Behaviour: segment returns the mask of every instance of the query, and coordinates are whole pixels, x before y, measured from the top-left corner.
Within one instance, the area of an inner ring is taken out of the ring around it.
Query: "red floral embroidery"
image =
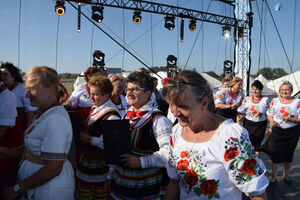
[[[181,160],[178,162],[177,169],[180,170],[188,170],[189,162],[188,160]]]
[[[254,110],[254,106],[251,106],[250,111],[253,111]]]
[[[255,172],[254,168],[257,162],[256,159],[247,159],[243,164],[242,168],[239,170],[243,173],[250,175],[254,175],[255,173]]]
[[[299,108],[300,108],[300,104],[296,107]]]
[[[244,102],[245,103],[248,101],[245,99]]]
[[[269,104],[268,100],[266,103],[267,107]]]
[[[291,114],[291,118],[294,118],[296,116],[292,115]]]
[[[225,91],[224,96],[227,96],[227,93]]]
[[[185,181],[189,184],[190,188],[192,187],[197,183],[198,179],[198,175],[193,169],[189,169],[186,173],[184,177]]]
[[[272,100],[271,104],[274,105],[274,102]]]
[[[180,155],[181,158],[188,157],[186,158],[190,158],[189,152],[187,151],[182,151]]]
[[[224,157],[225,161],[228,161],[234,158],[239,155],[239,152],[238,152],[236,147],[231,147],[225,151]]]
[[[204,195],[207,195],[205,196],[216,193],[218,189],[216,186],[216,181],[213,179],[209,180],[207,180],[203,182],[200,184],[200,188],[202,189]]]
[[[224,97],[223,96],[221,93],[219,96],[220,99]]]
[[[252,114],[254,116],[258,113],[257,109],[256,111],[255,109]]]
[[[288,117],[289,115],[289,113],[288,112],[284,112],[283,117]]]
[[[262,113],[259,113],[258,116],[260,119],[262,117]]]
[[[283,108],[281,111],[280,109],[280,113],[284,113],[285,111]]]
[[[236,141],[237,139],[238,138],[230,137],[231,140]]]
[[[174,144],[171,136],[170,139],[170,143],[172,148],[174,148]]]

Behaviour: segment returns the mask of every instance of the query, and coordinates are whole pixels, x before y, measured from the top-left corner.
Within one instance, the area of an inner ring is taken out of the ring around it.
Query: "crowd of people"
[[[251,96],[245,96],[242,90],[243,80],[237,77],[225,76],[220,87],[212,88],[200,74],[194,71],[185,70],[172,77],[164,80],[162,91],[157,90],[157,79],[153,77],[145,70],[134,71],[125,78],[120,74],[110,74],[106,77],[101,68],[90,67],[84,72],[85,83],[77,85],[70,96],[62,84],[56,71],[48,66],[33,67],[25,74],[25,85],[19,69],[10,63],[1,63],[0,74],[0,181],[1,199],[35,199],[40,200],[97,199],[168,199],[242,199],[242,193],[254,200],[268,199],[266,192],[267,185],[277,183],[278,163],[284,163],[283,179],[288,185],[292,181],[289,175],[295,149],[299,138],[300,126],[300,100],[292,98],[293,86],[288,82],[283,82],[279,89],[277,98],[270,100],[262,95],[263,84],[256,79],[251,86]],[[130,151],[119,156],[119,164],[106,163],[107,151],[102,127],[107,120],[128,121],[128,131],[123,133],[128,135]],[[267,153],[272,161],[272,177],[269,182],[266,176],[266,167],[259,157],[261,151]],[[263,143],[266,131],[268,134],[267,140]],[[74,158],[70,157],[70,152],[75,154]],[[83,126],[77,130],[79,123]],[[75,121],[73,115],[78,116]]]

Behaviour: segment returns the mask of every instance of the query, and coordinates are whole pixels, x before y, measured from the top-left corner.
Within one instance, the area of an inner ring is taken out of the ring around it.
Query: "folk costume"
[[[244,98],[244,96],[243,92],[239,91],[240,92],[236,95],[232,94],[231,89],[232,88],[226,88],[222,90],[220,90],[216,93],[214,98],[215,104],[219,104],[217,103],[224,104],[228,104],[232,105],[236,103],[238,103],[238,107],[241,104]],[[231,118],[234,122],[236,122],[237,110],[237,108],[232,108],[222,109],[218,108],[216,111],[216,113],[226,118],[227,119]]]
[[[208,199],[237,200],[242,200],[242,192],[254,196],[256,196],[264,193],[268,185],[268,179],[265,177],[266,169],[262,161],[256,155],[249,139],[247,130],[233,122],[231,119],[227,119],[220,125],[210,140],[206,142],[196,143],[188,142],[181,137],[182,131],[182,127],[178,124],[173,127],[173,134],[171,138],[168,165],[167,169],[169,177],[173,179],[178,180],[180,189],[180,199],[187,199],[191,200]]]
[[[66,158],[70,148],[72,139],[72,129],[70,120],[68,114],[63,106],[54,106],[46,111],[29,126],[25,132],[24,140],[25,148],[25,152],[22,159],[18,173],[18,179],[22,180],[27,178],[42,168],[46,160],[62,160],[64,163],[60,174],[43,185],[26,191],[27,199],[60,200],[69,200],[74,199],[74,194],[75,186],[73,169],[70,162]]]
[[[283,121],[283,117],[289,117],[300,118],[300,100],[295,98],[291,104],[285,104],[281,103],[279,98],[275,98],[271,102],[267,111],[267,115],[272,116],[274,120],[278,125],[272,128],[272,132],[267,139],[267,140],[260,150],[266,152],[270,157],[273,163],[283,163],[292,162],[295,149],[297,145],[299,139],[300,129],[300,125],[296,123]]]
[[[77,169],[76,174],[78,181],[76,189],[76,197],[78,200],[83,199],[92,199],[96,200],[105,199],[109,199],[109,195],[105,193],[104,188],[104,184],[109,168],[106,164],[104,158],[104,154],[103,135],[101,132],[101,126],[100,122],[103,120],[115,120],[120,119],[120,115],[117,109],[110,99],[103,104],[98,107],[96,106],[93,107],[87,119],[85,126],[86,130],[85,132],[91,135],[92,137],[90,144],[86,146],[80,158]],[[97,124],[97,131],[99,128],[99,132],[91,131],[96,129],[92,127]]]
[[[113,199],[162,199],[164,195],[168,180],[165,169],[165,166],[167,162],[167,150],[172,127],[171,122],[154,106],[154,102],[151,99],[142,107],[138,111],[134,111],[132,107],[129,109],[125,118],[130,120],[130,135],[131,141],[130,145],[131,151],[130,153],[135,155],[140,156],[141,168],[137,169],[128,168],[120,165],[115,166],[114,170],[110,169],[110,175],[112,179],[111,184],[112,191],[111,195]]]
[[[119,112],[122,118],[125,114],[126,114],[128,109],[127,102],[126,98],[122,95],[120,95],[121,102],[120,100],[119,104],[118,102],[113,102],[115,101],[111,100],[115,105]]]
[[[260,146],[265,134],[266,129],[267,125],[267,121],[266,112],[269,104],[268,97],[262,97],[258,103],[254,103],[253,98],[254,97],[246,97],[243,101],[241,105],[237,110],[238,113],[246,114],[245,115],[243,126],[248,130],[249,134],[250,140],[253,146]]]
[[[16,98],[13,92],[12,92],[7,89],[4,89],[0,94],[0,126],[8,127],[5,134],[0,138],[0,146],[6,147],[9,148],[15,147],[14,141],[16,140],[14,132],[12,132],[16,122],[17,112],[16,106],[17,106]],[[10,158],[0,158],[0,178],[1,176],[0,183],[0,189],[8,184],[13,184],[14,179],[16,175],[16,166],[17,168],[18,159]]]

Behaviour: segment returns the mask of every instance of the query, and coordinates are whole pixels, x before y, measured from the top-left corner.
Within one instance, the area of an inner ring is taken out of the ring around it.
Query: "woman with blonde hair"
[[[223,89],[224,90],[219,90],[215,95],[214,102],[215,100],[216,113],[228,119],[229,118],[233,119],[236,123],[237,109],[244,99],[244,95],[242,91],[241,92],[242,86],[242,79],[241,79],[237,77],[233,78],[229,85],[229,88]]]
[[[33,122],[26,130],[24,136],[24,145],[14,148],[9,149],[5,148],[0,148],[0,157],[19,157],[23,154],[22,159],[18,173],[18,180],[16,185],[6,188],[2,193],[2,199],[14,199],[23,196],[28,199],[51,199],[62,200],[73,199],[74,191],[74,176],[73,169],[70,163],[66,158],[70,148],[72,139],[72,129],[69,117],[64,107],[60,105],[65,97],[65,93],[60,84],[57,72],[53,69],[45,66],[31,68],[26,75],[26,84],[27,92],[26,96],[30,99],[32,106],[38,107],[39,111],[37,118]]]
[[[262,148],[258,148],[258,150],[264,151],[270,156],[272,163],[272,176],[271,183],[277,183],[278,164],[283,162],[284,164],[283,179],[286,183],[290,183],[292,181],[288,175],[293,159],[294,152],[297,145],[299,139],[300,125],[300,99],[294,99],[291,95],[293,91],[293,86],[290,82],[286,81],[280,85],[279,90],[278,97],[273,99],[268,108],[267,112],[267,116],[270,123],[269,136]]]
[[[110,74],[108,77],[112,83],[113,85],[113,90],[110,97],[111,100],[115,105],[118,109],[119,112],[122,118],[126,113],[128,108],[127,107],[127,101],[125,97],[122,94],[124,90],[125,80],[122,76],[115,74]]]

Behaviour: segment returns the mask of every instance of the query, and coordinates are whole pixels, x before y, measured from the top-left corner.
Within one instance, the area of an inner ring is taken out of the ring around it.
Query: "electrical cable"
[[[56,53],[55,66],[56,72],[57,70],[58,56],[58,43],[59,29],[60,20],[60,16],[58,16],[57,28],[56,43]]]
[[[193,44],[187,60],[185,65],[184,69],[186,69],[188,63],[194,48],[199,35],[202,28],[203,22],[202,20],[201,26],[200,26],[196,37]],[[210,2],[206,11],[207,13],[209,9],[211,4],[212,0],[210,0]]]
[[[287,55],[287,53],[281,37],[277,26],[271,11],[269,6],[267,0],[265,0],[268,10],[271,16],[272,21],[274,25],[278,36],[282,47],[286,58],[288,62],[288,64],[290,68],[290,70],[294,78],[298,89],[299,89],[299,87],[294,73],[289,59]]]
[[[125,9],[122,10],[123,20],[123,45],[124,47],[126,43],[125,42]],[[123,71],[124,67],[125,55],[125,51],[123,48],[122,63],[121,71]]]
[[[80,13],[88,20],[92,23],[107,36],[121,47],[128,53],[143,65],[158,76],[158,77],[162,79],[163,78],[152,69],[147,65],[140,59],[136,56],[124,46],[120,43],[118,41],[105,31],[93,21],[86,15],[82,12]],[[70,1],[66,0],[72,7],[78,11],[78,10]]]

